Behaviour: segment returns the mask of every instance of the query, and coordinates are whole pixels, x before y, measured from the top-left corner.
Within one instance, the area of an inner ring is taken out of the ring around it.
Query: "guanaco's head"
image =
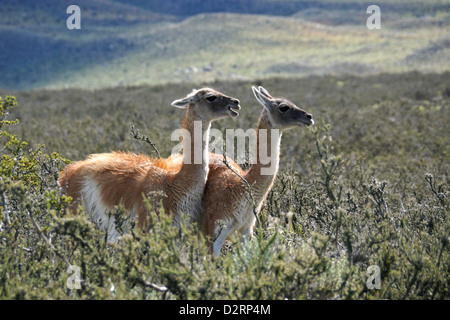
[[[309,126],[315,124],[311,114],[298,107],[293,103],[286,99],[281,97],[273,97],[267,90],[262,87],[257,88],[253,86],[252,89],[255,96],[258,101],[264,108],[267,115],[270,127],[282,130],[298,126]]]
[[[241,109],[239,100],[235,98],[227,96],[222,93],[210,88],[203,88],[198,90],[194,90],[184,98],[173,101],[172,106],[184,109],[192,109],[199,118],[198,120],[207,121],[211,121],[229,116],[232,117],[236,117],[240,114],[237,111]]]

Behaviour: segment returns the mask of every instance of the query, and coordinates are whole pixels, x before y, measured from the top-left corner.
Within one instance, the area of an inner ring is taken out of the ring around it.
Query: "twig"
[[[38,224],[34,218],[32,211],[27,206],[27,210],[28,212],[30,217],[33,224],[37,230],[40,236],[44,241],[51,249],[51,250],[55,252],[57,256],[64,260],[68,267],[69,266],[70,268],[71,265],[67,258],[66,258],[61,254],[59,252],[53,245],[49,240],[43,233],[41,229]]]
[[[167,287],[158,285],[157,284],[145,282],[145,285],[149,287],[153,288],[159,291],[164,292],[168,290]]]
[[[6,222],[8,226],[12,224],[11,223],[8,212],[7,203],[6,197],[5,196],[3,191],[1,194],[3,209],[3,214],[5,218]]]
[[[148,137],[149,136],[141,135],[139,129],[136,129],[134,125],[132,124],[130,124],[130,135],[135,139],[137,139],[145,142],[149,144],[154,150],[157,154],[159,159],[161,156],[158,149],[157,150],[156,144],[153,143]]]
[[[433,183],[433,175],[432,175],[428,173],[428,174],[425,175],[425,179],[428,183],[432,191],[441,203],[442,207],[446,207],[445,200],[445,196],[441,196],[437,190],[435,188],[435,183]]]

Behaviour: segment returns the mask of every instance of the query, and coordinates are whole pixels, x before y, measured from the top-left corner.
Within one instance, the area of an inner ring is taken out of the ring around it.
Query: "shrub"
[[[342,98],[355,108],[346,106],[339,110],[329,107],[321,122],[314,129],[301,131],[301,139],[294,139],[288,132],[283,138],[282,169],[263,207],[253,241],[241,243],[227,242],[220,257],[212,260],[208,255],[204,239],[198,235],[195,227],[183,222],[180,229],[173,227],[171,216],[165,214],[160,206],[149,199],[149,217],[154,227],[147,233],[143,233],[125,216],[123,208],[119,207],[112,211],[124,235],[117,244],[106,244],[106,235],[94,226],[80,208],[80,214],[74,217],[66,210],[71,199],[62,194],[56,183],[59,171],[69,162],[56,153],[46,154],[44,146],[32,147],[11,131],[17,131],[18,122],[7,120],[8,112],[16,106],[16,99],[7,96],[0,104],[1,165],[0,170],[0,299],[449,299],[450,231],[448,165],[448,145],[440,125],[448,122],[448,102],[444,97],[435,101],[397,100],[395,93],[375,105],[356,90],[348,90]],[[369,289],[369,267],[374,265],[380,269],[381,289]],[[393,78],[404,94],[412,83]],[[118,130],[107,129],[111,137],[127,136]],[[80,130],[80,140],[89,145],[89,135]],[[122,111],[117,110],[110,115],[116,125]],[[298,154],[295,140],[301,141],[304,153]],[[300,160],[300,164],[288,166],[290,156]],[[28,122],[24,132],[33,131],[33,122]],[[327,118],[334,118],[333,127]],[[424,86],[421,90],[435,90]],[[394,124],[385,120],[390,116]]]

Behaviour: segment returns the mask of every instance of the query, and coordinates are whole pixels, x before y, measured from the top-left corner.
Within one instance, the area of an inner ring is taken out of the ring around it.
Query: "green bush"
[[[330,98],[325,94],[321,97],[326,112],[315,127],[295,134],[290,132],[283,137],[281,171],[263,207],[253,241],[240,243],[226,242],[220,257],[214,260],[208,255],[205,240],[197,234],[196,228],[184,222],[176,229],[160,206],[149,198],[149,218],[154,227],[147,233],[143,233],[127,220],[122,207],[112,211],[122,230],[128,230],[117,244],[106,244],[106,234],[98,230],[83,213],[73,217],[67,210],[70,199],[62,194],[56,183],[59,171],[69,162],[55,153],[46,154],[43,146],[32,147],[17,136],[18,122],[7,120],[8,112],[17,105],[13,96],[1,100],[0,129],[1,144],[0,207],[0,299],[445,299],[449,299],[450,231],[448,165],[448,132],[442,124],[448,123],[449,98],[441,94],[439,99],[415,100],[410,87],[415,85],[392,76],[383,80],[396,82],[402,94],[385,91],[388,96],[380,102],[371,101],[356,87],[342,92],[343,108],[334,108],[325,103]],[[176,125],[169,110],[148,137],[165,153],[165,144],[160,143],[165,137],[156,135],[163,127]],[[104,122],[105,136],[116,137],[116,142],[105,141],[112,149],[117,141],[126,141],[126,134]],[[380,289],[369,289],[369,266],[379,266],[381,282]],[[92,140],[101,142],[81,129],[70,143],[89,144]],[[35,110],[34,120],[23,126],[22,133],[28,134],[45,115]],[[113,108],[107,115],[117,124],[123,111]],[[247,126],[252,120],[243,113],[238,125]],[[423,86],[421,90],[427,94],[442,89]],[[76,271],[80,274],[79,288],[73,287]],[[56,135],[50,141],[55,147],[60,137]],[[221,84],[239,90],[239,84]],[[298,141],[302,143],[303,154],[298,154]],[[410,98],[401,100],[398,95],[411,94]],[[299,164],[291,164],[290,158],[299,159]],[[273,87],[285,84],[272,80]],[[135,148],[149,148],[143,142]],[[97,129],[102,125],[92,120]],[[329,92],[326,83],[323,90]]]

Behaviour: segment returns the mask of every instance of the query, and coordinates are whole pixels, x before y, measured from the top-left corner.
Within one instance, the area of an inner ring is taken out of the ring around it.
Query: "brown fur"
[[[202,230],[210,240],[210,249],[217,255],[224,240],[235,231],[243,235],[252,236],[255,219],[253,207],[248,200],[248,192],[242,180],[235,172],[245,179],[252,188],[252,192],[257,214],[260,210],[262,205],[273,185],[278,169],[281,132],[278,140],[274,140],[276,144],[275,150],[271,150],[272,138],[271,129],[278,129],[282,130],[297,126],[313,124],[312,116],[284,98],[274,98],[261,86],[259,90],[253,87],[254,94],[257,99],[264,107],[262,114],[258,122],[257,129],[267,129],[267,155],[275,155],[275,169],[273,174],[261,175],[261,168],[269,168],[271,164],[265,165],[261,164],[259,152],[260,137],[257,133],[257,149],[258,153],[256,163],[251,166],[249,170],[243,171],[235,162],[229,161],[234,171],[222,165],[216,165],[222,157],[221,155],[210,155],[210,163],[208,178],[203,197],[201,221]],[[219,221],[225,222],[225,228],[218,230]]]
[[[166,196],[163,202],[166,212],[171,212],[177,214],[181,211],[199,211],[201,206],[201,199],[208,172],[208,166],[204,158],[202,164],[194,164],[192,160],[194,156],[192,151],[191,159],[185,159],[185,156],[174,155],[166,159],[155,159],[147,156],[121,152],[90,155],[85,161],[76,162],[68,166],[60,175],[59,182],[64,191],[74,199],[71,210],[76,214],[76,208],[82,200],[86,181],[93,181],[100,194],[102,206],[110,209],[116,205],[123,204],[127,212],[137,212],[138,226],[147,229],[146,218],[147,214],[144,204],[144,198],[154,191],[162,191]],[[194,121],[203,121],[202,130],[209,130],[211,121],[222,118],[228,115],[237,116],[238,112],[229,109],[240,110],[239,100],[224,95],[212,89],[206,88],[200,90],[172,103],[175,107],[186,108],[186,113],[183,120],[183,126],[193,137]],[[183,139],[183,148],[193,148],[194,141],[192,137],[190,146]],[[210,102],[206,98],[212,95],[217,96],[216,102]],[[203,149],[208,147],[202,145]]]

